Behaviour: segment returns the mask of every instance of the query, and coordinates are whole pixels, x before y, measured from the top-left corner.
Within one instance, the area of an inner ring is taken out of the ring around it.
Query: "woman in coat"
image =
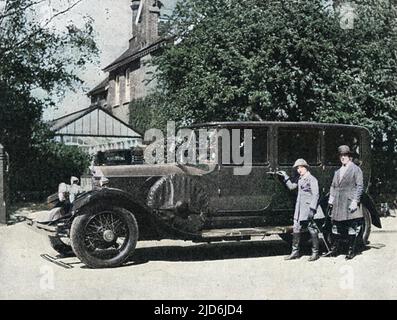
[[[330,190],[329,204],[332,209],[331,219],[333,224],[332,229],[332,235],[333,239],[332,248],[332,252],[333,256],[337,256],[339,247],[339,243],[342,237],[347,237],[349,245],[348,253],[345,259],[353,259],[356,253],[357,240],[360,234],[363,223],[363,215],[362,208],[360,204],[362,194],[364,189],[363,182],[363,175],[362,171],[352,160],[352,153],[347,145],[338,146],[338,152],[341,163],[341,167],[335,172]]]
[[[319,243],[318,230],[313,219],[324,219],[324,214],[322,210],[318,205],[319,195],[319,188],[317,179],[308,171],[309,165],[304,159],[297,159],[293,167],[300,175],[298,182],[296,183],[291,182],[290,177],[283,171],[277,172],[284,177],[284,182],[289,189],[292,190],[298,188],[298,193],[295,206],[293,232],[292,251],[290,255],[284,259],[288,260],[300,258],[300,240],[302,231],[307,228],[311,236],[312,242],[312,254],[309,259],[309,261],[316,261],[319,257]]]

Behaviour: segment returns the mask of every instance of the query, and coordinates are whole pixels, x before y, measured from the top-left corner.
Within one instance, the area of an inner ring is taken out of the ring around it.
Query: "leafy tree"
[[[65,153],[67,148],[49,144],[46,139],[50,136],[42,133],[47,130],[42,122],[42,113],[44,109],[55,105],[54,97],[61,96],[66,89],[72,89],[83,82],[77,74],[87,63],[95,61],[98,50],[93,38],[92,18],[86,16],[84,26],[79,28],[71,22],[62,30],[58,30],[51,24],[55,19],[77,5],[82,1],[69,1],[65,9],[56,12],[47,20],[41,20],[37,12],[38,5],[44,4],[45,0],[0,0],[0,142],[4,145],[10,156],[10,178],[13,195],[20,188],[27,185],[22,179],[29,181],[33,177],[39,179],[33,183],[45,185],[47,175],[41,178],[36,176],[34,172],[38,169],[37,164],[42,168],[51,169],[51,154],[55,159],[60,149]],[[43,149],[47,150],[46,157],[39,156]],[[36,161],[41,158],[41,163]]]
[[[159,94],[164,98],[164,105],[160,111],[168,118],[184,123],[244,119],[247,110],[251,110],[265,120],[300,121],[312,121],[353,124],[366,126],[372,134],[374,151],[377,156],[374,168],[379,177],[390,171],[383,169],[396,157],[397,119],[397,73],[396,8],[388,1],[365,0],[350,2],[354,8],[351,27],[344,25],[344,7],[321,0],[281,1],[246,0],[205,0],[199,1],[187,0],[179,2],[168,26],[168,34],[174,41],[154,62],[158,71]]]
[[[10,181],[11,190],[13,191],[13,200],[23,200],[27,199],[34,200],[38,200],[55,192],[60,182],[70,183],[70,177],[75,176],[80,177],[88,167],[90,161],[89,155],[82,151],[76,146],[67,146],[63,144],[51,141],[53,134],[44,126],[36,130],[29,153],[24,159],[24,164],[18,167],[14,167],[13,177]]]

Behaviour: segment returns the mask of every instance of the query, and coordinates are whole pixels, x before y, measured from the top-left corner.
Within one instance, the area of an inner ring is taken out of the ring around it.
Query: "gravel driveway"
[[[284,261],[283,256],[289,253],[289,248],[284,242],[273,236],[264,240],[202,244],[180,241],[140,242],[130,263],[122,267],[114,269],[88,269],[74,257],[61,260],[72,265],[73,269],[65,269],[41,258],[40,254],[46,253],[56,255],[49,245],[46,237],[29,228],[25,223],[18,223],[12,226],[0,227],[0,299],[397,299],[397,277],[396,273],[397,259],[397,219],[392,217],[382,219],[383,229],[373,228],[368,249],[351,261],[345,261],[344,256],[333,258],[324,258],[312,263],[307,262],[307,256],[295,261]]]

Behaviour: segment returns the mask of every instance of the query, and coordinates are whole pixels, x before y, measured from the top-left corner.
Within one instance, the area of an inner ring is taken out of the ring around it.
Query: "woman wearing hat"
[[[302,230],[307,228],[311,236],[312,242],[312,254],[309,259],[309,261],[316,261],[319,257],[319,243],[318,230],[315,225],[314,219],[324,219],[324,214],[322,210],[318,205],[319,195],[319,188],[317,179],[308,171],[309,165],[304,159],[298,159],[293,166],[299,174],[299,179],[297,183],[293,183],[285,171],[280,171],[277,173],[284,177],[284,181],[287,187],[291,190],[298,188],[298,193],[295,206],[293,232],[292,251],[290,255],[284,259],[288,260],[300,258],[300,239]]]
[[[347,145],[343,145],[337,148],[342,167],[335,172],[330,190],[329,204],[332,209],[331,217],[332,223],[332,235],[333,241],[331,250],[333,255],[337,255],[340,241],[342,237],[348,238],[349,246],[348,254],[346,255],[346,259],[352,259],[356,254],[357,240],[361,230],[363,221],[363,215],[360,204],[360,200],[363,192],[363,174],[361,170],[352,160],[352,153]]]

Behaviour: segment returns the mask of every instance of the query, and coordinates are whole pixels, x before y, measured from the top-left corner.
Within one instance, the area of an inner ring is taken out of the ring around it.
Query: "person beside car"
[[[363,214],[360,202],[363,191],[363,174],[361,169],[352,160],[353,155],[348,145],[343,145],[338,147],[338,153],[342,166],[335,172],[330,190],[329,205],[331,209],[332,233],[332,244],[331,248],[332,256],[337,256],[341,240],[347,238],[349,245],[348,252],[345,259],[353,259],[356,254],[357,248],[357,243],[363,224]]]
[[[298,188],[298,193],[295,206],[293,230],[292,253],[284,259],[289,260],[300,258],[300,246],[301,234],[307,228],[311,236],[312,244],[312,253],[308,261],[314,261],[319,259],[319,242],[318,229],[315,220],[324,218],[324,214],[320,206],[318,206],[319,194],[319,187],[317,179],[309,172],[309,164],[303,159],[299,159],[294,163],[293,167],[299,174],[298,183],[292,182],[290,178],[285,171],[278,171],[277,173],[282,176],[287,187],[291,190]]]

